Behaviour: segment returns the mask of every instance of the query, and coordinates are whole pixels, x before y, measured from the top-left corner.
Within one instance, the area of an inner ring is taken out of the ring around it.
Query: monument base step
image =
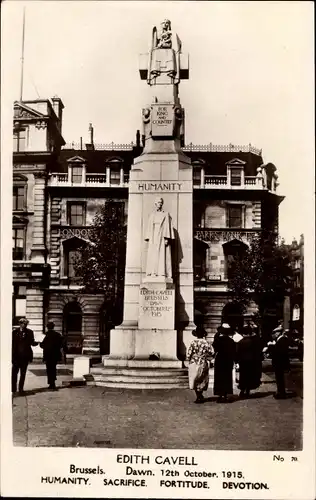
[[[138,368],[167,369],[182,369],[183,365],[182,361],[176,360],[159,360],[137,359],[117,359],[106,356],[104,356],[102,361],[105,367],[126,368]]]
[[[135,389],[163,389],[184,388],[188,388],[188,373],[187,369],[179,368],[171,369],[173,368],[150,368],[140,367],[142,368],[106,367],[93,367],[90,372],[90,376],[92,380],[87,381],[87,385],[94,385],[108,387]]]

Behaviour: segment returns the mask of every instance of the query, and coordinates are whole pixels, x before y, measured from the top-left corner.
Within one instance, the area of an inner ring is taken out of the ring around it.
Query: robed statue
[[[163,211],[163,198],[158,198],[155,203],[155,209],[152,213],[149,218],[147,230],[145,234],[145,241],[148,241],[148,247],[146,269],[146,276],[167,278],[172,278],[172,265],[171,242],[175,237],[170,214],[167,212]]]
[[[181,42],[178,36],[171,31],[171,24],[170,20],[164,20],[161,24],[160,32],[156,27],[153,28],[152,39],[152,43],[150,52],[148,74],[148,82],[150,85],[158,83],[157,78],[163,73],[167,74],[170,79],[170,83],[179,83],[180,79],[180,62]]]

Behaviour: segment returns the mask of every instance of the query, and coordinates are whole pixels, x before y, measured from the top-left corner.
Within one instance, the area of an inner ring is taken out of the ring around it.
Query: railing
[[[62,182],[67,183],[68,181],[68,175],[66,174],[55,174],[57,175],[53,175],[54,179],[59,183],[64,183]]]
[[[223,189],[241,189],[252,190],[263,189],[262,177],[250,176],[245,176],[243,182],[240,178],[240,183],[236,185],[232,183],[232,179],[226,176],[216,175],[204,175],[204,178],[202,175],[200,183],[197,183],[197,180],[194,181],[194,187],[200,189],[218,189],[219,187]]]
[[[124,174],[122,183],[120,180],[116,179],[111,180],[109,175],[109,180],[107,180],[107,175],[103,174],[86,174],[86,176],[82,178],[82,182],[78,183],[72,183],[67,174],[58,174],[52,173],[50,176],[49,186],[86,187],[128,187],[129,181],[128,175]]]
[[[181,149],[185,152],[227,152],[240,153],[238,152],[247,153],[252,153],[261,156],[262,154],[262,150],[255,147],[250,144],[246,145],[236,145],[232,144],[224,145],[216,145],[211,143],[203,145],[198,145],[190,143]]]
[[[185,152],[226,152],[239,153],[239,152],[246,153],[252,153],[261,156],[262,154],[262,150],[255,147],[250,144],[246,145],[236,145],[232,144],[224,145],[218,145],[210,143],[202,145],[198,145],[190,143],[185,146],[181,149]],[[106,150],[110,151],[119,150],[131,150],[137,145],[133,142],[129,143],[116,143],[113,142],[109,143],[97,143],[93,144],[94,150]],[[73,141],[64,145],[62,149],[86,150],[86,145],[79,142],[75,142]]]
[[[112,142],[108,144],[104,143],[97,143],[93,144],[94,149],[97,150],[113,151],[116,150],[132,150],[136,146],[133,142],[129,143],[116,143]],[[62,149],[85,150],[87,150],[86,145],[82,144],[78,142],[70,142],[72,143],[66,143],[63,147]]]
[[[249,177],[245,177],[245,185],[255,185],[257,184],[258,178],[255,176],[247,176]]]
[[[205,185],[227,185],[227,176],[213,175],[215,176],[209,175],[205,175],[204,177],[204,181]]]
[[[101,174],[86,174],[81,183],[72,183],[67,173],[51,173],[50,178],[49,185],[54,186],[101,187],[129,187],[129,173],[124,172],[121,179],[111,179],[111,175]],[[205,175],[200,179],[196,178],[193,180],[194,184],[194,189],[236,189],[253,190],[264,189],[261,177],[251,176],[246,176],[242,184],[235,186],[229,182],[229,177],[222,175]],[[276,184],[273,184],[274,192],[276,192]]]
[[[91,175],[90,174],[86,175],[86,183],[88,184],[97,183],[102,184],[106,184],[106,182],[107,176],[104,174],[95,174]]]

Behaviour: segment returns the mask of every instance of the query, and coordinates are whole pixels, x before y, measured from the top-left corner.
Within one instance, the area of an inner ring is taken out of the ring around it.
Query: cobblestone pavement
[[[216,399],[212,394],[212,385],[206,394],[207,400],[203,405],[194,405],[194,393],[188,389],[156,390],[135,390],[98,387],[61,387],[62,383],[70,380],[72,376],[72,367],[63,365],[58,367],[58,392],[50,392],[47,388],[44,365],[34,364],[29,367],[25,384],[26,395],[13,397],[13,424],[15,445],[23,446],[97,447],[120,448],[197,449],[272,450],[276,451],[301,449],[302,407],[301,391],[297,391],[284,400],[276,400],[272,397],[275,390],[272,373],[268,371],[263,374],[261,387],[247,400],[241,400],[237,397],[238,391],[235,386],[235,394],[229,404],[216,404]],[[302,366],[296,368],[302,372]]]

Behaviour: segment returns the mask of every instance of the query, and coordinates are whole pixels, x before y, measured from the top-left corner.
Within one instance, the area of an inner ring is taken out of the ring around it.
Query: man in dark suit
[[[35,340],[33,331],[27,328],[29,321],[25,318],[21,318],[19,321],[19,328],[13,330],[12,339],[12,385],[11,389],[14,394],[17,390],[17,380],[19,371],[20,371],[19,388],[19,392],[23,394],[26,373],[28,365],[33,359],[33,355],[32,346],[39,345]]]
[[[289,340],[283,329],[274,329],[272,336],[273,341],[268,343],[269,353],[270,351],[272,362],[272,366],[274,370],[275,374],[277,389],[277,393],[273,396],[277,399],[286,399],[285,380],[285,372],[288,372],[290,370],[289,347]]]
[[[48,322],[47,327],[47,331],[43,340],[40,345],[43,349],[43,359],[46,364],[47,378],[49,388],[53,390],[57,390],[55,383],[57,376],[57,365],[61,358],[61,351],[63,344],[63,340],[61,334],[54,330],[54,326],[55,326],[53,322]]]

